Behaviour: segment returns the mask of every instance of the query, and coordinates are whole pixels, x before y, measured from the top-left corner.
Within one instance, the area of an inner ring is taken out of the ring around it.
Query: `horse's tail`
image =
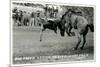
[[[91,32],[94,32],[94,25],[92,24],[88,24],[88,26]]]

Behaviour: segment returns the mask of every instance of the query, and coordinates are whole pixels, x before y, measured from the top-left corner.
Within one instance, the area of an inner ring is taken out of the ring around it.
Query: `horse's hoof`
[[[78,48],[74,47],[70,50],[78,50],[76,49]]]
[[[77,47],[75,47],[74,50],[77,50]]]
[[[71,37],[71,35],[67,35],[70,37]]]
[[[55,32],[56,34],[58,33],[56,32]]]
[[[55,30],[54,32],[57,34],[57,32]]]
[[[41,39],[40,42],[42,41]]]
[[[73,32],[71,32],[71,36],[75,36],[75,33]]]
[[[83,47],[80,47],[81,50],[83,50]]]

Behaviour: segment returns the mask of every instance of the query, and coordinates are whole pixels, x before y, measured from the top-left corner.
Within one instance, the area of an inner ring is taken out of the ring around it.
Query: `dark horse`
[[[53,30],[57,35],[57,28],[59,21],[60,20],[54,19],[56,20],[51,20],[41,19],[41,28],[40,37],[40,41],[42,41],[43,31],[45,31],[47,29]]]
[[[75,48],[73,49],[77,50],[78,47],[82,40],[83,38],[83,43],[80,49],[83,49],[86,42],[86,36],[88,32],[88,29],[89,27],[92,32],[94,31],[94,27],[93,24],[89,24],[85,17],[81,16],[82,15],[77,15],[77,13],[75,11],[69,10],[66,12],[65,13],[62,17],[61,19],[61,23],[60,21],[58,28],[59,26],[61,36],[64,36],[66,30],[66,32],[70,37],[71,35],[71,29],[73,29],[77,31],[76,34],[77,32],[78,41]]]

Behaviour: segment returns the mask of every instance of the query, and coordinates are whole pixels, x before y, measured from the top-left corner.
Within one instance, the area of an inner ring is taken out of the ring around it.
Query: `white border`
[[[46,64],[44,65],[53,64],[60,64],[64,63],[62,64],[69,63],[80,63],[84,62],[84,63],[88,62],[92,62],[96,61],[96,5],[91,5],[83,4],[79,4],[65,3],[61,3],[51,2],[53,3],[49,2],[47,2],[43,1],[45,2],[41,1],[28,1],[24,0],[26,1],[20,0],[15,1],[17,0],[13,1],[10,1],[10,22],[11,20],[10,28],[10,32],[11,30],[10,35],[11,39],[10,40],[10,53],[11,51],[10,56],[10,66],[26,66],[39,65],[44,64],[42,65]],[[27,3],[41,4],[48,4],[59,5],[70,6],[83,7],[93,7],[94,9],[94,60],[88,60],[78,61],[74,61],[60,62],[50,62],[42,63],[41,61],[41,63],[27,64],[12,64],[13,50],[12,46],[13,48],[13,42],[12,44],[13,40],[12,37],[13,39],[12,34],[13,34],[12,29],[13,28],[12,25],[13,27],[12,22],[12,17],[11,19],[12,15],[12,10],[11,12],[12,6],[12,2],[17,2],[21,3],[21,2],[25,3],[29,2]]]

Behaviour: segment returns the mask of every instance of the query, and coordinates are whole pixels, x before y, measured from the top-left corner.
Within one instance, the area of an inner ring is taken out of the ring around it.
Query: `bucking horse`
[[[70,36],[71,36],[72,33],[71,32],[72,28],[73,29],[77,31],[76,34],[77,32],[78,41],[74,49],[77,50],[78,47],[81,42],[82,42],[82,45],[80,49],[83,49],[85,44],[86,44],[86,36],[88,32],[89,28],[91,31],[92,32],[94,32],[94,25],[93,24],[89,24],[86,18],[80,15],[76,15],[78,14],[74,11],[70,9],[66,12],[65,13],[62,17],[60,22],[58,26],[59,27],[61,36],[64,36],[65,34],[65,30],[69,37]],[[83,39],[83,43],[82,41]]]

